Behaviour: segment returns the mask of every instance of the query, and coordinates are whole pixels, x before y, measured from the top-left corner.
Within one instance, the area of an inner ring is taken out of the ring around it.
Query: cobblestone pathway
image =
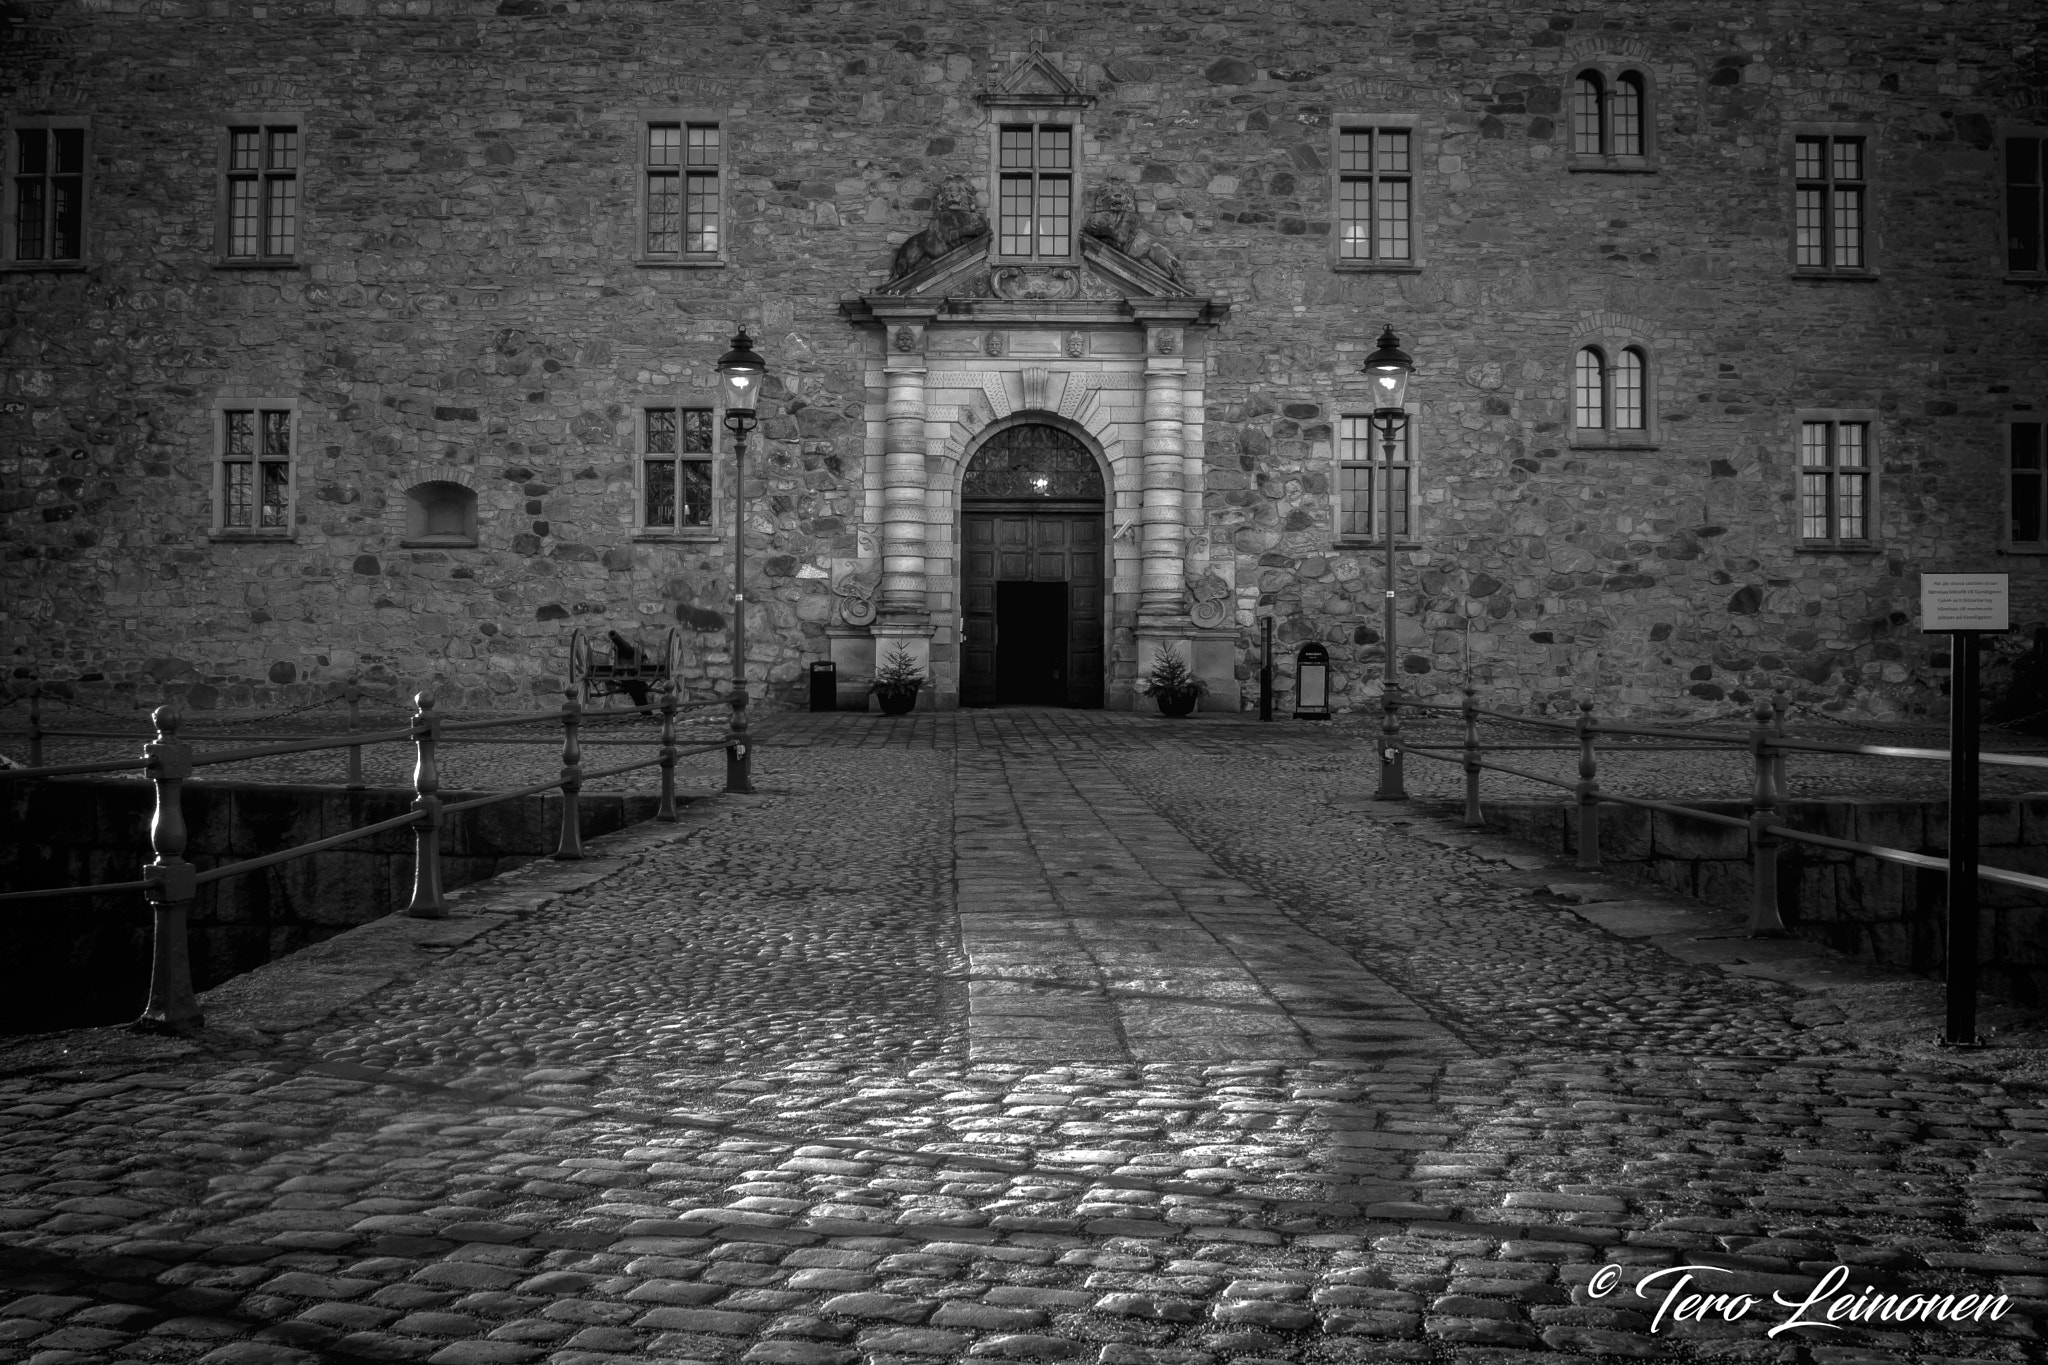
[[[2038,1319],[2048,1294],[2048,1112],[2033,1051],[1940,1054],[1890,1025],[1927,1006],[1925,983],[1870,981],[1827,994],[1688,961],[1597,927],[1544,889],[1585,877],[1407,808],[1357,800],[1369,756],[1302,727],[1182,726],[1082,713],[999,711],[881,724],[871,717],[792,718],[764,727],[756,796],[696,802],[680,830],[642,828],[595,844],[588,865],[538,864],[463,896],[455,920],[381,922],[222,989],[196,1041],[60,1034],[0,1046],[0,1360],[608,1365],[644,1361],[923,1365],[974,1359],[1150,1365],[1641,1358],[1838,1365],[2045,1360]],[[1829,1275],[1829,1294],[1951,1295],[1948,1320],[1872,1321],[1771,1333]],[[1663,1298],[1685,1276],[1716,1305]]]

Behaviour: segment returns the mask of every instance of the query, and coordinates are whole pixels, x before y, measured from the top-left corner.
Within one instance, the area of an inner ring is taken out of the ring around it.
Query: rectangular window
[[[642,530],[663,531],[712,526],[713,411],[707,408],[649,407],[643,410],[642,437]]]
[[[680,118],[670,121],[647,122],[642,151],[643,199],[643,259],[651,261],[708,261],[718,259],[724,240],[722,192],[723,144],[721,127],[718,123]]]
[[[62,120],[13,125],[8,131],[6,196],[7,258],[10,264],[81,265],[84,259],[87,131],[83,120]]]
[[[224,259],[233,263],[288,262],[296,255],[301,164],[300,132],[297,124],[262,121],[244,125],[230,125],[226,131]]]
[[[1862,272],[1867,266],[1865,243],[1866,143],[1861,136],[1801,135],[1795,138],[1794,262],[1800,270]]]
[[[2044,232],[2044,213],[2048,213],[2048,205],[2044,205],[2044,188],[2048,183],[2048,135],[2015,135],[2005,138],[2005,168],[2008,238],[2007,271],[2016,274],[2048,274],[2048,232]]]
[[[2039,422],[2012,422],[2009,427],[2009,461],[2010,543],[2016,547],[2048,549],[2048,449],[2044,449],[2044,434],[2048,434],[2048,427]]]
[[[1857,421],[1809,420],[1801,422],[1799,458],[1800,539],[1807,546],[1822,546],[1869,542],[1874,514],[1872,491],[1873,468],[1868,441],[1869,423]]]
[[[294,438],[294,414],[289,408],[227,407],[220,411],[220,528],[229,531],[288,532],[292,524],[292,469]]]
[[[1412,259],[1411,224],[1412,206],[1411,131],[1404,128],[1342,127],[1337,136],[1339,260],[1406,263]]]
[[[1414,416],[1404,422],[1395,438],[1391,459],[1382,435],[1365,415],[1340,416],[1337,432],[1339,477],[1338,536],[1347,540],[1384,540],[1387,531],[1386,516],[1389,495],[1394,512],[1394,532],[1397,538],[1411,535],[1410,517],[1413,466],[1409,436]]]
[[[1002,125],[998,131],[998,252],[1005,256],[1061,258],[1070,255],[1074,132],[1072,126],[1048,124]]]

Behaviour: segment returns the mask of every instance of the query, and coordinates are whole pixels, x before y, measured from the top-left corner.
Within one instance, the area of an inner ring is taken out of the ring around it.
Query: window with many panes
[[[1413,237],[1413,128],[1340,124],[1336,136],[1336,175],[1337,262],[1341,265],[1413,265],[1415,256]]]
[[[675,532],[713,526],[714,412],[710,408],[648,406],[641,412],[641,531],[656,533]]]
[[[7,130],[4,220],[6,231],[5,264],[17,267],[76,267],[84,264],[86,231],[87,159],[89,128],[84,118],[39,118],[14,121]]]
[[[1794,137],[1794,205],[1793,262],[1801,273],[1869,273],[1870,267],[1868,244],[1868,139],[1860,135],[1801,134]]]
[[[2009,274],[2024,276],[2048,276],[2048,228],[2048,129],[2030,129],[2007,134],[2004,139],[2004,167],[2006,198],[2007,240],[2006,267]]]
[[[1387,531],[1386,517],[1390,503],[1394,517],[1393,531],[1397,539],[1412,537],[1411,508],[1414,496],[1413,419],[1412,412],[1395,433],[1391,453],[1383,434],[1366,415],[1340,415],[1337,425],[1338,501],[1337,538],[1358,541],[1383,541]]]
[[[1803,548],[1863,547],[1872,541],[1875,528],[1875,465],[1871,443],[1872,422],[1803,414],[1799,426],[1798,469],[1799,542]]]
[[[2009,512],[2008,542],[2011,548],[2048,551],[2048,423],[2014,420],[2008,424],[2007,435],[2009,478],[2008,488]]]
[[[1009,257],[1064,258],[1071,253],[1075,129],[1066,123],[1003,124],[997,129],[998,254]]]
[[[297,440],[295,411],[289,405],[256,403],[225,405],[217,410],[217,473],[216,530],[231,535],[290,535],[293,523],[293,466]]]
[[[1572,425],[1574,443],[1621,444],[1647,444],[1653,441],[1650,363],[1647,351],[1640,345],[1609,346],[1594,344],[1579,347],[1574,354],[1572,373]]]
[[[723,182],[724,148],[722,128],[717,121],[680,116],[672,119],[651,119],[644,124],[641,152],[642,172],[642,223],[641,262],[649,264],[712,264],[720,261],[725,238]]]
[[[1647,74],[1640,69],[1588,66],[1576,71],[1566,95],[1572,170],[1646,170],[1653,147],[1650,84]]]
[[[228,124],[225,133],[223,212],[220,255],[225,264],[291,264],[298,250],[301,161],[301,131],[296,121],[252,120]]]

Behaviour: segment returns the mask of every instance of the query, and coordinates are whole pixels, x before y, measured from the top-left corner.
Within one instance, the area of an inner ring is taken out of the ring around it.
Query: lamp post
[[[1381,440],[1383,457],[1377,491],[1385,525],[1385,573],[1384,586],[1382,771],[1375,799],[1405,799],[1395,678],[1396,640],[1395,575],[1397,553],[1394,474],[1395,459],[1405,438],[1408,420],[1404,405],[1407,382],[1414,366],[1411,357],[1400,349],[1397,336],[1388,325],[1361,368],[1372,381],[1376,403],[1369,420]],[[1401,489],[1402,511],[1406,512],[1408,490]]]
[[[733,718],[727,753],[727,792],[752,793],[746,712],[748,701],[745,676],[744,461],[747,434],[757,426],[755,409],[767,367],[742,326],[733,339],[731,349],[718,360],[716,368],[722,379],[724,424],[734,437],[734,562],[732,630]]]

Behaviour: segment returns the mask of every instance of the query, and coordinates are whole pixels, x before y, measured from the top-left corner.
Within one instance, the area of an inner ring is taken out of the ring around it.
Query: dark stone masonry
[[[862,705],[878,653],[901,647],[933,678],[920,705],[1009,696],[1047,670],[1069,699],[1123,707],[1158,650],[1185,652],[1222,710],[1256,701],[1260,617],[1273,616],[1285,690],[1298,645],[1323,641],[1339,708],[1377,697],[1385,662],[1374,446],[1348,439],[1374,405],[1359,366],[1385,326],[1415,358],[1394,669],[1405,688],[1445,698],[1467,670],[1496,705],[1539,708],[1585,694],[1628,711],[1723,714],[1777,686],[1814,705],[1890,718],[1945,714],[1947,642],[1918,633],[1920,573],[2010,573],[2017,657],[2048,612],[2041,474],[2048,381],[2041,173],[2048,124],[2039,12],[2024,0],[1830,5],[1216,4],[446,0],[11,0],[0,12],[7,179],[0,271],[0,585],[7,677],[73,683],[85,697],[269,707],[326,697],[348,679],[437,688],[450,705],[545,705],[566,685],[570,631],[682,632],[684,681],[700,695],[731,680],[733,465],[712,366],[743,326],[771,367],[744,479],[749,675],[771,705],[803,705],[809,661],[836,661],[842,702]],[[1057,446],[1100,472],[1038,507],[967,487],[969,468]]]

